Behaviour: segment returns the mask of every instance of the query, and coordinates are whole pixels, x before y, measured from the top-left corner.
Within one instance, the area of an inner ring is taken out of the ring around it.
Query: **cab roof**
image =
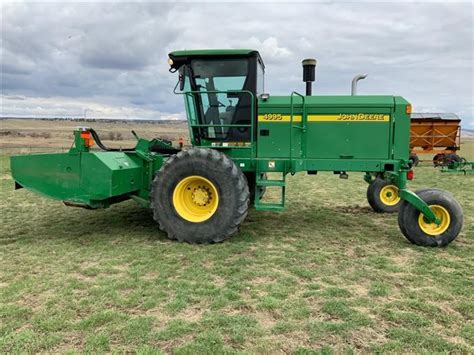
[[[197,49],[193,50],[181,50],[170,52],[169,56],[178,66],[194,58],[213,57],[230,57],[234,56],[239,57],[250,57],[256,55],[264,68],[263,61],[258,51],[251,49]]]
[[[231,55],[250,55],[259,52],[252,49],[198,49],[196,50],[180,50],[169,53],[170,56],[178,57],[187,56],[219,56],[224,55],[222,56]]]

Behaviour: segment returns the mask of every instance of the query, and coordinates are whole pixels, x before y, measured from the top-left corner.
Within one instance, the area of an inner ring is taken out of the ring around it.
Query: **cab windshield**
[[[204,127],[198,130],[200,138],[211,140],[230,141],[248,141],[250,137],[250,129],[246,127],[228,127],[228,125],[247,125],[251,123],[251,96],[241,91],[252,89],[248,82],[249,72],[249,58],[221,58],[217,59],[195,59],[190,62],[191,73],[190,78],[193,91],[198,91],[195,100],[199,124],[210,125],[214,127]]]

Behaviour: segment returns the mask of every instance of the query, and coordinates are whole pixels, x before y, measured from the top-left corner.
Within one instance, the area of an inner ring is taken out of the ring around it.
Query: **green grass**
[[[300,354],[379,351],[404,352],[474,352],[473,252],[474,238],[474,175],[445,175],[430,166],[417,168],[411,188],[434,187],[451,190],[464,208],[464,229],[456,241],[446,248],[432,249],[413,246],[399,233],[396,215],[374,214],[365,201],[366,186],[360,174],[351,174],[347,182],[329,174],[314,176],[297,175],[288,179],[288,209],[280,214],[251,211],[237,237],[218,245],[196,246],[169,241],[158,229],[150,213],[132,202],[121,203],[103,211],[91,211],[66,207],[59,202],[44,199],[26,190],[14,191],[9,175],[7,157],[1,157],[0,316],[0,352],[110,352],[135,351],[140,354],[163,353],[193,354],[197,353],[270,352],[282,351]]]

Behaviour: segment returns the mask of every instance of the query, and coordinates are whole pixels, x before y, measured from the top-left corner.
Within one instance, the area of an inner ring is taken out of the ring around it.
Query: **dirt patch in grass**
[[[184,320],[188,322],[198,322],[202,320],[204,314],[207,310],[206,307],[189,307],[187,308],[175,315],[174,319],[180,319]]]
[[[255,311],[255,317],[262,328],[267,330],[272,329],[275,325],[277,321],[274,316],[275,315],[270,312]]]

